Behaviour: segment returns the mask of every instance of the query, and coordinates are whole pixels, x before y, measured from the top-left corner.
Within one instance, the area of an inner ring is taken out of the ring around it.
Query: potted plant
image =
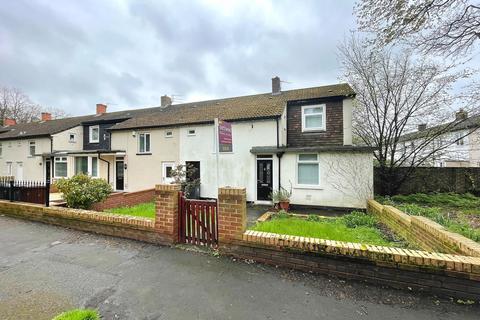
[[[290,202],[290,198],[292,193],[291,190],[289,191],[282,187],[280,187],[280,189],[273,191],[271,195],[273,202],[279,206],[282,210],[288,211]]]

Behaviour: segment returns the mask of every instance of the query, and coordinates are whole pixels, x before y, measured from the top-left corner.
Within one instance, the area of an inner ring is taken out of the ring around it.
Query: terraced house
[[[352,145],[352,111],[355,94],[348,84],[340,84],[284,91],[280,87],[280,79],[276,76],[272,81],[272,91],[261,94],[172,105],[170,97],[162,96],[160,107],[115,113],[105,113],[102,104],[96,115],[52,121],[65,122],[65,126],[49,133],[41,148],[32,153],[38,165],[29,165],[28,174],[30,180],[45,177],[51,171],[52,177],[67,176],[82,172],[107,179],[117,191],[136,191],[150,188],[159,183],[168,183],[172,181],[171,170],[179,164],[190,164],[196,168],[201,181],[200,197],[215,198],[218,186],[246,187],[247,191],[247,200],[260,203],[271,202],[271,191],[281,188],[291,191],[291,204],[302,205],[363,208],[373,193],[373,152],[371,148]],[[1,143],[13,143],[12,134],[26,145],[32,139],[18,134],[18,125],[5,128],[6,132],[0,134]],[[219,129],[218,122],[226,124],[230,134],[228,147],[220,149]],[[68,146],[69,136],[75,131],[83,140],[75,150]],[[8,175],[8,157],[5,151],[2,159]],[[48,125],[48,120],[41,123],[22,125],[26,127]],[[55,134],[64,137],[55,139]]]

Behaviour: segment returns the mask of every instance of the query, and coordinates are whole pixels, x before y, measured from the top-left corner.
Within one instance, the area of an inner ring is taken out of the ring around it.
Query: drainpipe
[[[277,152],[276,154],[278,158],[278,188],[280,191],[281,187],[281,159],[283,155],[284,152]],[[276,121],[276,130],[277,128],[276,136],[276,140],[277,148],[278,150],[280,146],[279,141],[279,119],[277,116]]]
[[[106,163],[107,163],[107,181],[110,185],[110,162],[100,157],[100,152],[97,152],[98,156],[98,159]]]

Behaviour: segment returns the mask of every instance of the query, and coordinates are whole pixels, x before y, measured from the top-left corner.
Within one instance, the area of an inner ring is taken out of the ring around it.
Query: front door
[[[174,180],[172,175],[172,171],[174,168],[175,164],[171,162],[163,162],[162,165],[162,179],[163,183],[168,184],[172,183]]]
[[[273,161],[268,159],[258,159],[257,162],[257,200],[271,201],[271,197],[273,182],[273,172],[272,167]]]
[[[116,180],[115,186],[117,191],[123,191],[124,189],[124,161],[122,160],[116,160],[115,164]]]
[[[23,180],[23,162],[17,162],[16,165],[16,177],[15,175],[16,180]]]

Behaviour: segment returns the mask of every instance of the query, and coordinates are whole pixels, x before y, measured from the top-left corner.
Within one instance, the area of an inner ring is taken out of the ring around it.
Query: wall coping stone
[[[180,191],[181,189],[181,185],[179,184],[159,184],[155,186],[155,190],[158,191]]]

